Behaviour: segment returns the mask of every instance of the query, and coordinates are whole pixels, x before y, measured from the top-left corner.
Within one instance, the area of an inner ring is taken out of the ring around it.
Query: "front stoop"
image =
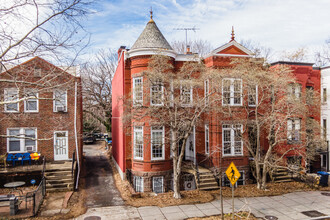
[[[70,168],[65,168],[67,169],[53,169],[47,170],[45,171],[46,183],[46,191],[49,192],[69,191],[72,191],[73,189],[74,182],[72,177],[72,173]]]
[[[275,170],[271,176],[271,178],[274,183],[287,182],[292,182],[292,177],[289,173],[287,169],[283,168],[279,168]]]
[[[197,184],[197,188],[201,190],[214,190],[219,189],[218,183],[217,182],[212,172],[210,171],[208,172],[200,172],[199,175],[199,183]],[[196,182],[198,182],[197,180]]]

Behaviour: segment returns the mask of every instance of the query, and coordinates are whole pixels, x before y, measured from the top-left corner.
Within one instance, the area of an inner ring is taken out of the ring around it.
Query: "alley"
[[[111,166],[105,154],[105,150],[103,149],[103,145],[102,141],[98,141],[96,144],[84,145],[86,176],[85,174],[86,187],[86,206],[89,208],[101,207],[110,206],[117,206],[124,205],[124,202],[121,197],[119,192],[116,187],[113,179]]]

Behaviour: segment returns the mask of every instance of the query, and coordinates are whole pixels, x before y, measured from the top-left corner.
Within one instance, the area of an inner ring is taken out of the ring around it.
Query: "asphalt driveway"
[[[116,206],[121,206],[125,204],[121,197],[119,192],[116,187],[114,181],[111,166],[108,159],[105,154],[105,149],[102,148],[102,141],[98,141],[96,144],[92,144],[84,145],[85,159],[85,164],[86,174],[85,178],[86,199],[86,206],[89,208],[101,207]]]

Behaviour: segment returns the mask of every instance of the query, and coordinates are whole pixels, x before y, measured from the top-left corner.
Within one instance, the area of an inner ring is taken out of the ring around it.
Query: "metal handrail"
[[[72,168],[71,173],[73,179],[74,176],[74,164],[76,159],[75,156],[76,154],[74,150],[72,157]]]
[[[43,165],[42,174],[42,178],[44,178],[44,176],[46,168],[46,159],[44,155],[43,158]]]

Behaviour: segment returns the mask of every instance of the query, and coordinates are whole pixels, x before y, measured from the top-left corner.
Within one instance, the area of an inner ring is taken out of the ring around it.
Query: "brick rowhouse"
[[[140,159],[134,158],[134,136],[141,135],[143,140],[149,140],[151,135],[151,126],[148,121],[134,121],[129,131],[124,127],[122,119],[125,114],[128,110],[124,108],[124,102],[122,98],[131,94],[135,83],[143,83],[144,79],[140,80],[143,71],[147,70],[148,64],[151,56],[157,54],[161,50],[163,55],[170,57],[175,69],[179,69],[183,62],[188,62],[193,56],[189,50],[186,54],[178,54],[173,50],[160,31],[151,16],[150,20],[141,34],[130,50],[123,46],[118,49],[118,66],[112,82],[113,93],[112,94],[112,106],[113,114],[112,118],[113,158],[117,168],[122,178],[128,178],[133,184],[136,191],[156,191],[161,192],[166,191],[171,188],[172,170],[172,161],[170,155],[170,150],[169,143],[165,143],[164,152],[164,157],[160,160],[153,160],[150,154],[150,143],[147,141],[143,142],[143,154]],[[233,161],[241,173],[241,178],[238,184],[245,184],[245,180],[250,179],[249,153],[243,145],[241,155],[222,155],[221,151],[210,157],[205,147],[207,141],[211,151],[216,146],[222,146],[223,140],[223,131],[222,124],[226,124],[227,118],[219,118],[219,115],[213,114],[208,114],[203,117],[206,126],[196,126],[192,134],[193,146],[193,158],[185,157],[185,160],[195,162],[211,170],[219,166],[219,157],[222,161],[222,171]],[[231,67],[231,58],[249,58],[253,57],[253,53],[249,50],[235,41],[234,33],[232,32],[231,40],[227,43],[217,48],[207,55],[203,57],[203,61],[206,67],[217,68],[226,68]],[[291,66],[303,88],[312,85],[316,91],[319,91],[320,85],[320,74],[318,70],[313,70],[312,65],[308,64],[292,63],[282,63]],[[191,185],[196,185],[188,178],[182,180],[182,188],[191,189]],[[150,105],[149,101],[144,98],[142,100],[143,105]],[[234,106],[235,110],[245,112],[238,106]],[[169,135],[169,131],[164,129],[165,136]],[[143,85],[143,92],[151,92],[146,90]],[[319,120],[319,115],[312,116]],[[280,65],[281,63],[276,63],[275,65]],[[206,136],[208,130],[208,138]],[[184,184],[186,180],[188,184]]]
[[[64,70],[50,63],[39,57],[35,57],[0,74],[0,98],[6,103],[0,106],[0,134],[3,136],[0,139],[0,154],[11,153],[37,152],[46,157],[47,161],[62,160],[67,160],[72,158],[74,152],[78,153],[80,161],[82,157],[82,113],[82,103],[81,78],[76,75],[76,69],[69,68]],[[9,105],[8,101],[13,101]]]

